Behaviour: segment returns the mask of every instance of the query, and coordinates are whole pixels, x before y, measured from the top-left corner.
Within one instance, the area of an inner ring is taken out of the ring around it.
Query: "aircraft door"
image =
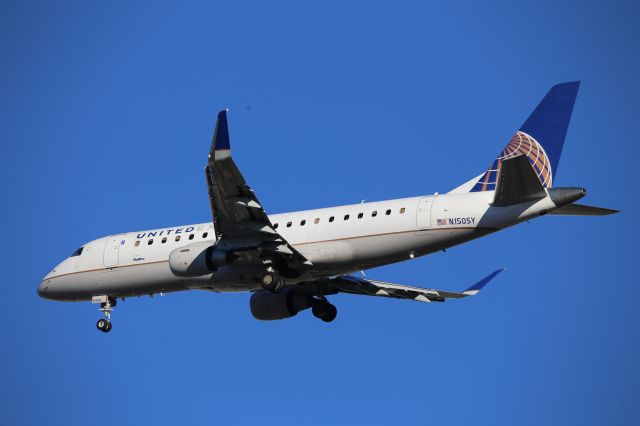
[[[117,237],[111,237],[107,239],[104,250],[103,262],[105,267],[113,267],[117,266],[119,262],[119,258],[120,238],[116,236]]]
[[[431,227],[431,210],[433,202],[434,197],[422,197],[419,201],[417,212],[416,220],[418,229],[427,229]]]
[[[432,223],[435,226],[441,226],[442,224],[441,222],[446,220],[449,215],[449,209],[447,200],[451,200],[451,197],[441,197],[436,195],[433,200],[431,209]],[[447,203],[447,205],[444,204]]]

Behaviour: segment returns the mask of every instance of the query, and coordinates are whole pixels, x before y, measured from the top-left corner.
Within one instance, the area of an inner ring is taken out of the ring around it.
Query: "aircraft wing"
[[[343,276],[332,279],[327,283],[327,287],[332,288],[337,292],[365,295],[386,297],[404,299],[409,299],[424,302],[443,302],[448,298],[462,298],[478,294],[481,289],[504,269],[504,267],[493,272],[467,289],[461,292],[455,292],[395,284],[352,276]]]
[[[258,262],[264,259],[268,259],[276,263],[284,276],[297,275],[296,270],[312,264],[277,233],[254,192],[244,179],[231,156],[226,110],[219,113],[207,164],[205,171],[215,231],[220,244],[230,249],[240,258],[248,262]]]

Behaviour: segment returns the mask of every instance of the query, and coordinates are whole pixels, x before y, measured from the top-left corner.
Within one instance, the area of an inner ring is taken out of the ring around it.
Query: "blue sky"
[[[96,2],[4,2],[0,4],[0,112],[3,245],[0,320],[0,424],[246,424],[255,422],[285,424],[434,424],[441,425],[638,424],[640,365],[637,259],[637,122],[640,94],[640,9],[631,2],[402,2]],[[554,184],[589,188],[585,203],[621,209],[624,213],[606,218],[546,217],[426,258],[369,271],[369,278],[459,290],[500,266],[508,267],[479,297],[433,305],[344,295],[334,297],[339,319],[327,326],[305,312],[290,320],[270,323],[253,321],[248,308],[248,295],[189,292],[128,300],[115,309],[113,331],[105,336],[94,328],[100,313],[89,303],[57,303],[37,298],[35,288],[46,272],[84,242],[107,234],[210,220],[203,170],[217,111],[229,106],[230,133],[236,161],[270,213],[443,192],[484,171],[553,83],[583,80]]]

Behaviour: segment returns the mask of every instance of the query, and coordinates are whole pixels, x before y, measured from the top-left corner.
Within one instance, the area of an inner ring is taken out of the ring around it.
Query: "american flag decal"
[[[437,219],[437,226],[442,226],[447,225],[447,220],[445,219]]]

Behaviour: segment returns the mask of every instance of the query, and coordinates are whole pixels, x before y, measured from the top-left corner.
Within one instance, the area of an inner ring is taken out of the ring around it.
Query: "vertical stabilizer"
[[[476,182],[469,192],[473,192],[495,190],[498,176],[498,172],[504,160],[521,155],[525,155],[535,172],[543,187],[548,188],[552,187],[570,120],[580,82],[571,82],[554,85],[521,127],[512,138],[508,144],[489,168]]]

